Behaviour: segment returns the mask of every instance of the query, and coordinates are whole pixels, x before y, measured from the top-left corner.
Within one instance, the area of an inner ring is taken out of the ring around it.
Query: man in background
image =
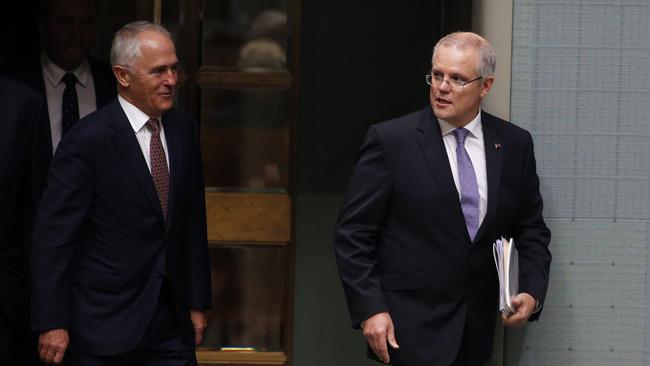
[[[29,319],[29,252],[32,228],[36,206],[43,184],[43,178],[37,151],[41,105],[41,97],[27,87],[7,78],[0,77],[0,146],[0,224],[0,293],[0,365],[13,366],[36,365],[38,361],[35,338],[30,334]]]
[[[41,359],[47,363],[59,363],[65,358],[65,366],[122,365],[151,365],[176,366],[196,364],[194,345],[201,343],[206,324],[205,311],[211,304],[210,268],[207,243],[204,190],[197,123],[193,118],[172,108],[177,83],[179,63],[171,36],[162,26],[146,22],[135,22],[126,25],[116,33],[112,43],[111,60],[118,83],[118,98],[76,124],[63,138],[50,168],[47,186],[40,204],[34,231],[34,249],[32,253],[33,305],[32,327],[39,332],[39,351]]]
[[[492,46],[477,34],[460,32],[448,35],[439,41],[434,48],[431,73],[425,77],[430,87],[430,104],[424,108],[399,118],[372,126],[361,149],[350,183],[346,199],[337,223],[335,245],[338,265],[353,325],[362,328],[370,348],[369,357],[402,366],[463,365],[481,365],[490,358],[498,303],[499,286],[491,245],[500,237],[513,238],[519,252],[519,292],[513,300],[516,313],[502,318],[505,325],[520,326],[539,317],[546,293],[551,256],[548,248],[550,233],[543,220],[542,204],[531,136],[527,131],[481,110],[481,102],[493,85],[496,59]]]
[[[42,152],[46,157],[44,169],[45,171],[63,135],[81,118],[112,101],[116,94],[115,80],[109,66],[89,56],[95,39],[95,0],[43,0],[38,15],[39,32],[43,48],[38,60],[9,72],[8,76],[29,86],[40,93],[44,99],[45,113],[41,116],[44,127]]]

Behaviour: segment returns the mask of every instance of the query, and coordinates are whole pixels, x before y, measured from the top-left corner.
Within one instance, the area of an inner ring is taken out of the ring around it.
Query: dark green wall
[[[294,138],[293,187],[296,259],[293,343],[293,366],[372,365],[365,357],[365,344],[361,332],[351,328],[344,297],[336,271],[332,242],[335,221],[355,157],[370,124],[402,115],[428,104],[428,89],[423,76],[429,71],[432,47],[442,34],[451,30],[466,29],[470,19],[469,1],[385,1],[304,1],[302,7],[299,76],[299,109]]]

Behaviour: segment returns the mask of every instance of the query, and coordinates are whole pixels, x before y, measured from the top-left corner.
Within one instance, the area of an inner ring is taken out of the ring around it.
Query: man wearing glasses
[[[443,37],[434,48],[431,73],[425,77],[430,87],[430,105],[408,115],[372,126],[362,147],[350,183],[346,199],[337,222],[335,248],[339,270],[354,327],[361,328],[370,348],[369,356],[384,362],[402,366],[461,365],[481,365],[491,356],[496,314],[498,310],[498,281],[491,246],[500,237],[513,238],[519,251],[519,292],[513,299],[515,313],[501,318],[506,326],[520,326],[539,317],[546,293],[551,256],[548,248],[550,233],[542,217],[542,204],[531,136],[527,131],[481,110],[480,105],[494,83],[495,54],[489,42],[476,34],[458,32]]]

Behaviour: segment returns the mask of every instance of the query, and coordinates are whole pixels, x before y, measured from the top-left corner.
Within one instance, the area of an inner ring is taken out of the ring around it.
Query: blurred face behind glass
[[[159,117],[173,106],[173,100],[178,77],[179,62],[176,53],[174,43],[167,37],[157,32],[147,31],[138,35],[142,41],[139,55],[129,66],[121,67],[124,72],[124,82],[120,80],[120,95],[151,117]]]
[[[432,65],[432,74],[444,77],[444,81],[432,85],[430,89],[430,102],[436,117],[444,120],[457,127],[463,127],[474,119],[479,111],[481,100],[489,91],[493,82],[493,77],[489,77],[469,83],[460,88],[452,86],[449,81],[455,79],[461,82],[468,82],[480,76],[477,72],[479,61],[479,50],[472,47],[461,49],[451,46],[442,45],[436,50]]]
[[[40,29],[45,50],[49,58],[57,65],[65,70],[69,71],[79,66],[89,53],[95,39],[95,17],[94,0],[51,0],[51,9],[46,18],[41,20]]]

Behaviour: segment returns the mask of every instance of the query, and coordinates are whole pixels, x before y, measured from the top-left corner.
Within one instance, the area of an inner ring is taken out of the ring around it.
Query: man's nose
[[[170,68],[165,71],[163,75],[165,83],[172,86],[176,85],[178,80],[178,72]]]
[[[449,80],[445,78],[444,78],[437,87],[439,91],[448,92],[451,90],[451,86]]]
[[[76,40],[80,39],[81,29],[81,25],[79,21],[74,21],[68,25],[68,29],[67,36],[69,40]]]

